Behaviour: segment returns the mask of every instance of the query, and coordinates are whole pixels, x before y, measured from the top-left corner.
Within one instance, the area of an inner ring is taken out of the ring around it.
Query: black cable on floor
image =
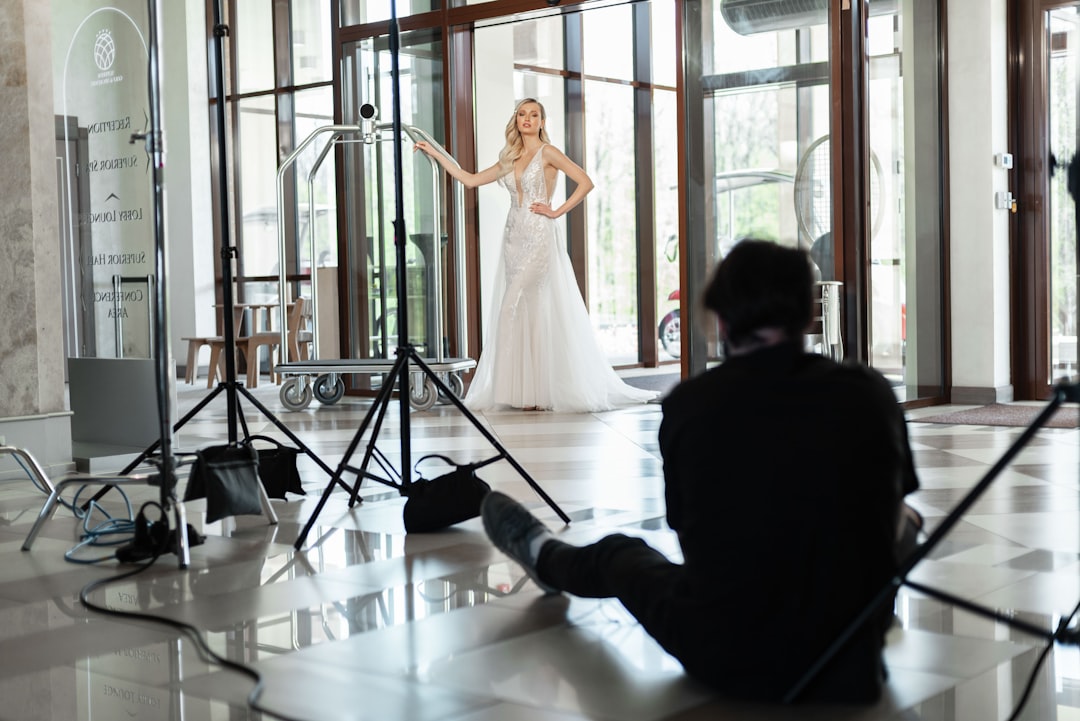
[[[271,710],[261,705],[259,701],[264,685],[261,674],[255,669],[242,663],[220,656],[207,644],[200,631],[193,625],[158,615],[113,609],[99,605],[90,600],[89,595],[95,591],[111,583],[133,577],[143,572],[153,565],[163,554],[169,551],[166,538],[154,550],[154,555],[133,569],[118,575],[93,581],[84,586],[80,592],[79,598],[84,607],[107,616],[146,621],[167,626],[179,631],[193,641],[202,659],[226,669],[234,671],[250,678],[255,683],[247,698],[248,705],[252,710],[283,721],[306,721],[296,717],[285,715]],[[163,519],[167,517],[164,511],[158,503],[151,501],[144,504],[140,510],[142,515],[147,507],[156,507],[161,511]]]
[[[1008,717],[1007,721],[1016,721],[1019,717],[1031,694],[1040,669],[1051,651],[1062,636],[1072,619],[1080,610],[1080,601],[1069,615],[1061,619],[1051,639],[1040,653],[1035,663],[1023,692],[1012,714]]]

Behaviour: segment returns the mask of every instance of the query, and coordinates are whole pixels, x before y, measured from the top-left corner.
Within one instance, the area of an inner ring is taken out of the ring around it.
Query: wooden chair
[[[225,343],[223,336],[215,336],[208,339],[207,345],[211,348],[208,372],[207,388],[213,388],[217,378],[224,380],[226,376],[226,366],[223,354]],[[244,311],[242,305],[237,305],[233,311],[233,327],[235,332],[239,334],[242,324]],[[222,321],[221,311],[219,307],[218,314],[219,328]],[[241,339],[237,338],[236,343],[239,349]]]
[[[252,388],[257,387],[259,376],[259,353],[261,347],[266,346],[270,350],[271,360],[270,377],[276,384],[281,382],[280,376],[274,372],[274,367],[281,359],[280,345],[281,335],[277,329],[257,332],[238,338],[236,342],[237,346],[247,361],[247,387]],[[286,320],[287,342],[291,348],[297,343],[296,339],[303,322],[303,315],[308,304],[304,298],[298,298],[291,306]]]
[[[203,346],[210,347],[212,356],[210,368],[208,374],[212,379],[214,375],[214,342],[224,343],[222,336],[197,336],[195,337],[184,337],[180,339],[188,342],[187,364],[185,370],[185,382],[189,384],[193,384],[197,377],[198,371],[197,366],[199,353]]]
[[[291,323],[288,329],[287,337],[289,345],[289,361],[309,360],[312,354],[313,336],[312,326],[313,322],[312,318],[313,314],[312,301],[306,298],[300,298],[295,301],[293,310],[297,319],[297,323]],[[296,305],[302,305],[301,309],[297,310]]]

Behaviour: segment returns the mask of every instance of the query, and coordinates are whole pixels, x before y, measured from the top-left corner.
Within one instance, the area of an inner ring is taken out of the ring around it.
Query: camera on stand
[[[380,139],[377,122],[378,114],[378,109],[373,105],[369,103],[365,103],[360,106],[359,114],[362,119],[360,125],[363,141],[367,144],[372,144]]]

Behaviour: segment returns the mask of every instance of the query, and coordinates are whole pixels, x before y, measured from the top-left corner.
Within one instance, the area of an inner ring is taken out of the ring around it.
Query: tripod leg
[[[340,483],[352,494],[355,490],[349,488],[341,479],[342,473],[349,468],[348,461],[353,455],[374,415],[378,414],[380,418],[390,397],[393,385],[392,381],[384,385],[353,438],[337,469],[332,475],[331,481],[324,490],[315,510],[309,518],[294,544],[295,550],[301,550],[306,539],[318,516],[321,512],[335,486]],[[407,356],[402,354],[395,363],[392,372],[396,372],[406,360]],[[358,488],[363,476],[357,478],[356,488]],[[370,443],[375,441],[374,435]],[[391,374],[390,378],[396,377]]]
[[[173,427],[173,432],[177,431],[196,415],[199,411],[209,403],[224,389],[220,386],[202,400],[176,423]],[[127,475],[145,461],[160,446],[160,439],[145,449],[139,456],[120,471],[119,475]],[[81,507],[83,511],[87,510],[92,502],[97,502],[114,486],[106,485]]]
[[[187,531],[186,510],[182,503],[173,501],[176,536],[176,546],[175,551],[179,561],[179,569],[185,569],[190,566],[190,545]]]
[[[897,572],[889,582],[824,651],[785,695],[784,703],[794,702],[805,688],[867,621],[880,606],[903,584],[914,566],[928,555],[960,519],[992,482],[1049,419],[1065,399],[1066,391],[1059,386],[1048,404],[979,482],[938,525],[925,542],[912,551],[901,564]]]
[[[278,524],[278,518],[273,508],[264,486],[260,483],[258,484],[258,488],[260,499],[260,503],[264,516],[267,517],[269,526]]]
[[[340,467],[332,476],[331,481],[324,490],[314,511],[305,524],[294,544],[295,550],[301,550],[308,534],[313,526],[317,518],[321,512],[334,488],[341,480],[340,475],[343,468]]]
[[[306,445],[285,425],[278,419],[247,389],[242,386],[238,386],[238,390],[269,420],[318,465],[329,475],[334,475],[334,471],[323,461]],[[245,424],[245,436],[246,434],[246,426]]]
[[[955,605],[976,615],[1003,623],[1033,636],[1039,637],[1049,641],[1055,638],[1054,632],[1027,622],[1020,618],[997,612],[946,592],[923,585],[909,579],[905,579],[903,584],[917,591],[941,601]]]
[[[351,491],[349,504],[350,508],[357,502],[360,488],[366,471],[376,447],[375,443],[382,426],[394,385],[394,379],[398,377],[396,371],[391,375],[387,375],[387,381],[381,389],[375,405],[380,407],[372,431],[372,436],[367,446],[357,479]],[[366,427],[362,425],[360,431],[361,437]],[[402,397],[401,402],[408,402]]]
[[[443,393],[474,426],[500,453],[533,489],[556,513],[564,523],[568,524],[572,521],[565,513],[483,425],[450,389],[424,362],[416,353],[414,348],[410,347],[409,353],[416,364],[435,384]]]

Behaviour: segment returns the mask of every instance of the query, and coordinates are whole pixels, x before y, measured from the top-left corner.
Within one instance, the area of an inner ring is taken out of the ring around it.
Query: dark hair
[[[724,323],[727,339],[736,346],[753,341],[758,330],[766,328],[780,328],[791,338],[797,338],[805,331],[811,321],[813,301],[813,275],[808,254],[802,250],[784,247],[769,241],[749,238],[739,241],[718,266],[704,294],[704,306],[715,312]]]

